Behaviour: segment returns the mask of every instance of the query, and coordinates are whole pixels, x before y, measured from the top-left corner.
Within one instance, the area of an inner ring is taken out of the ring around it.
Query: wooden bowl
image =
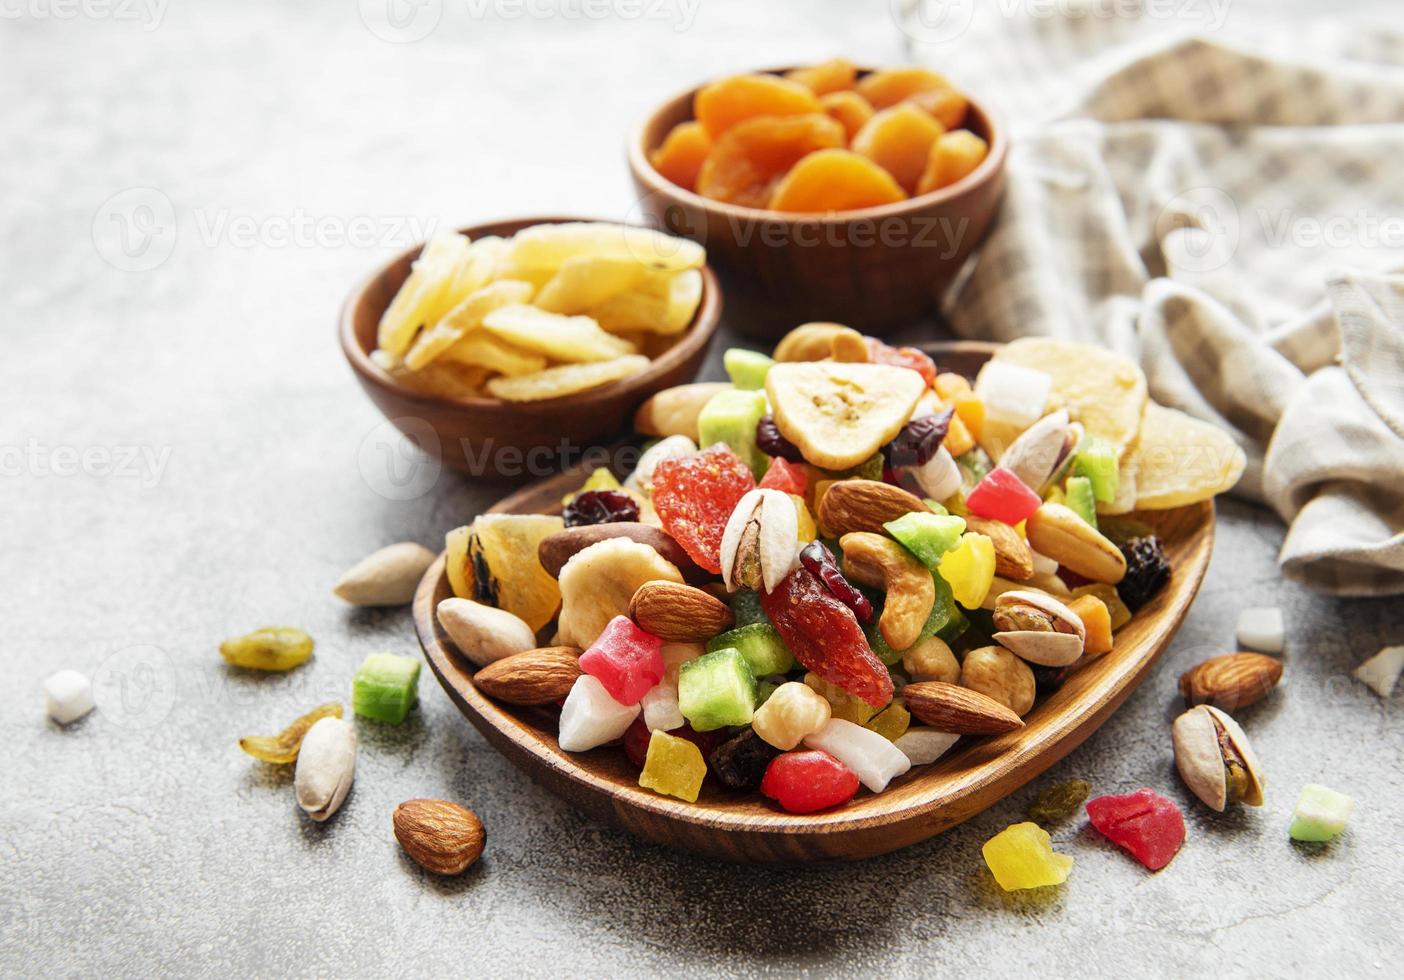
[[[734,794],[708,779],[695,805],[661,796],[637,786],[637,773],[617,746],[607,746],[582,754],[563,753],[557,746],[555,712],[502,705],[481,694],[472,683],[473,665],[461,657],[436,622],[436,604],[451,595],[442,557],[427,571],[414,600],[413,613],[419,638],[430,667],[452,700],[493,745],[544,787],[591,815],[651,841],[731,861],[774,862],[866,858],[928,839],[989,807],[1060,760],[1095,732],[1146,676],[1174,634],[1194,598],[1210,560],[1214,535],[1214,507],[1207,502],[1178,509],[1135,513],[1135,517],[1156,528],[1174,570],[1167,586],[1117,633],[1115,650],[1071,675],[1061,688],[1040,700],[1025,718],[1025,728],[999,736],[964,739],[933,765],[915,767],[877,795],[862,790],[850,803],[831,811],[809,815],[786,815],[755,793]],[[491,508],[494,513],[559,513],[561,496],[577,487],[587,474],[579,471],[562,474],[522,490]],[[926,345],[944,369],[973,374],[994,345],[968,343]]]
[[[693,380],[718,326],[722,304],[720,287],[711,268],[702,267],[703,294],[692,323],[639,374],[604,386],[554,399],[528,402],[508,402],[488,397],[450,399],[412,390],[371,361],[379,319],[406,278],[420,246],[403,253],[359,284],[347,299],[339,319],[340,346],[364,390],[385,416],[418,447],[454,468],[474,475],[521,480],[527,471],[524,461],[549,452],[554,461],[564,445],[571,453],[608,442],[631,422],[635,408],[656,391]],[[563,217],[535,217],[488,223],[459,230],[472,239],[494,235],[506,237],[533,225],[598,219]],[[561,467],[552,464],[544,471],[553,472]]]
[[[702,242],[727,291],[728,308],[738,329],[756,337],[773,340],[800,323],[813,320],[839,321],[870,334],[884,335],[931,310],[989,229],[1003,192],[1008,135],[986,106],[971,98],[966,127],[989,142],[989,155],[974,172],[952,186],[890,205],[826,214],[798,215],[731,205],[705,198],[668,181],[649,162],[649,152],[658,147],[674,125],[691,119],[695,88],[672,97],[649,116],[630,137],[626,154],[643,215],[655,226]]]

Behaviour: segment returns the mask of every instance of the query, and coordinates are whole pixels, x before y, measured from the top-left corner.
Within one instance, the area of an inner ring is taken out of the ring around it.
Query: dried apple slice
[[[798,447],[807,462],[824,469],[841,470],[854,467],[868,459],[895,436],[909,420],[926,384],[921,375],[908,369],[885,365],[817,361],[776,364],[767,374],[766,389],[777,425],[783,435]]]
[[[1246,464],[1245,453],[1222,428],[1173,409],[1150,403],[1146,409],[1135,454],[1136,464],[1136,505],[1138,509],[1165,509],[1199,502],[1231,489],[1241,476]]]

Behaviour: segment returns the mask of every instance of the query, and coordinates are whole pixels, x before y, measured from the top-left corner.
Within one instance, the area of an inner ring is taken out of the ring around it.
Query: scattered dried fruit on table
[[[1092,784],[1080,779],[1073,779],[1051,785],[1043,790],[1028,808],[1027,814],[1032,821],[1045,826],[1052,826],[1063,822],[1079,811],[1090,794]]]
[[[318,721],[325,717],[341,718],[343,713],[342,704],[333,702],[321,705],[298,718],[275,736],[262,736],[244,737],[239,740],[239,747],[248,754],[262,761],[275,764],[286,764],[296,761],[303,739],[310,728]]]
[[[860,785],[858,775],[826,751],[810,750],[783,753],[775,758],[768,767],[760,787],[762,794],[776,801],[786,812],[802,814],[812,813],[845,803],[854,796]]]
[[[1035,823],[1025,822],[1008,827],[982,845],[982,853],[986,863],[1001,888],[1008,891],[1062,884],[1067,879],[1074,862],[1073,858],[1053,851],[1049,834]]]
[[[51,675],[44,681],[44,691],[46,710],[51,719],[61,725],[67,725],[87,715],[94,707],[91,683],[87,676],[76,670],[65,669]]]
[[[1312,842],[1322,842],[1331,840],[1343,831],[1354,807],[1354,800],[1350,797],[1319,784],[1308,784],[1303,787],[1296,804],[1289,830],[1289,836],[1294,840]]]
[[[408,604],[412,599],[421,579],[437,557],[428,549],[414,542],[402,542],[381,548],[363,559],[342,575],[333,589],[334,594],[350,604],[360,606],[392,606]]]
[[[313,640],[305,631],[291,627],[264,627],[249,633],[220,643],[220,652],[225,661],[234,666],[265,671],[281,672],[289,670],[306,662],[312,656]]]
[[[294,772],[294,788],[298,804],[314,821],[325,821],[340,807],[351,787],[354,778],[357,750],[355,727],[339,717],[323,717],[314,723],[303,737]]]
[[[1239,652],[1209,659],[1184,672],[1180,679],[1180,692],[1189,706],[1207,702],[1228,712],[1257,702],[1267,695],[1281,678],[1283,668],[1281,662],[1262,654]]]
[[[420,669],[420,659],[386,653],[375,653],[367,656],[355,673],[353,680],[353,711],[361,717],[397,724],[401,723],[417,701],[417,685]]]
[[[1158,871],[1170,862],[1185,840],[1186,832],[1182,814],[1173,802],[1146,787],[1132,793],[1118,796],[1104,796],[1088,801],[1086,808],[1092,826],[1110,840],[1125,850],[1151,871]]]
[[[1237,622],[1236,633],[1238,644],[1244,648],[1270,654],[1279,654],[1283,652],[1285,631],[1282,610],[1276,607],[1268,608],[1249,608],[1240,611]]]

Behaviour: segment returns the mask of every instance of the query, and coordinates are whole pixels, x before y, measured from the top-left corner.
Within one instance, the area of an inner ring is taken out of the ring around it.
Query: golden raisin
[[[714,141],[738,123],[760,116],[787,116],[820,112],[819,101],[812,91],[799,83],[768,74],[734,75],[707,85],[698,91],[694,99],[694,116]]]
[[[800,83],[818,95],[822,96],[829,93],[852,89],[855,81],[856,69],[852,63],[842,58],[836,58],[808,67],[790,70],[783,75],[786,79]]]
[[[878,110],[893,106],[915,94],[936,89],[948,89],[952,87],[943,76],[928,69],[917,67],[905,67],[876,71],[858,80],[856,90]]]
[[[814,113],[794,116],[766,116],[742,122],[728,131],[717,141],[699,173],[696,190],[704,196],[729,203],[756,208],[766,207],[777,184],[800,159],[817,150],[843,146],[843,126],[824,114]]]
[[[781,181],[769,203],[771,209],[789,212],[814,212],[841,211],[892,203],[905,199],[906,195],[890,174],[867,158],[851,151],[837,148],[817,151],[802,159]]]
[[[909,103],[900,104],[877,112],[852,140],[852,149],[886,169],[908,193],[914,191],[926,167],[932,147],[944,132],[940,124],[928,113]]]
[[[917,193],[924,194],[954,184],[975,170],[985,158],[988,152],[988,147],[985,141],[966,129],[944,134],[931,146],[929,158],[917,186]]]
[[[342,718],[343,712],[342,705],[335,702],[324,704],[301,716],[276,736],[257,736],[240,738],[239,747],[250,755],[263,761],[276,764],[288,764],[296,761],[303,738],[314,723],[326,717]]]
[[[689,121],[673,126],[662,144],[649,155],[650,162],[660,174],[674,184],[689,190],[695,189],[698,174],[711,148],[711,139],[699,122]]]
[[[851,91],[841,91],[823,95],[820,100],[823,109],[830,117],[836,119],[844,128],[846,137],[849,141],[875,113],[872,107],[861,95]]]
[[[305,631],[292,627],[273,626],[260,628],[248,634],[223,641],[219,649],[223,658],[233,666],[275,672],[287,671],[307,661],[312,655],[314,642]]]

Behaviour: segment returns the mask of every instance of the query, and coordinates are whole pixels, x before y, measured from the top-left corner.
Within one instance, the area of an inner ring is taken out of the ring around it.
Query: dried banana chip
[[[529,227],[517,233],[511,241],[508,258],[515,266],[558,269],[576,255],[632,261],[651,269],[671,271],[700,268],[705,262],[705,250],[697,243],[643,227],[604,223],[577,222]]]
[[[815,361],[776,364],[767,374],[765,387],[779,431],[799,448],[807,462],[830,471],[852,468],[870,458],[908,423],[916,404],[926,386],[922,375],[909,369],[885,365]]]
[[[635,346],[602,330],[593,319],[583,316],[565,316],[522,304],[516,304],[495,309],[484,318],[482,326],[500,338],[521,348],[537,352],[555,360],[569,362],[603,361],[634,353]]]
[[[433,326],[420,334],[404,357],[404,364],[410,371],[419,370],[447,351],[469,332],[477,328],[488,313],[503,306],[529,302],[535,289],[530,283],[516,280],[500,280],[471,292]]]
[[[1150,403],[1146,409],[1136,450],[1136,508],[1141,509],[1165,509],[1199,502],[1231,489],[1238,481],[1246,465],[1246,454],[1223,429],[1173,409]]]
[[[512,377],[493,378],[487,385],[490,395],[507,401],[536,401],[554,398],[593,388],[637,374],[647,367],[650,359],[641,355],[628,355],[608,360],[582,364],[569,364],[552,367],[536,373]]]

